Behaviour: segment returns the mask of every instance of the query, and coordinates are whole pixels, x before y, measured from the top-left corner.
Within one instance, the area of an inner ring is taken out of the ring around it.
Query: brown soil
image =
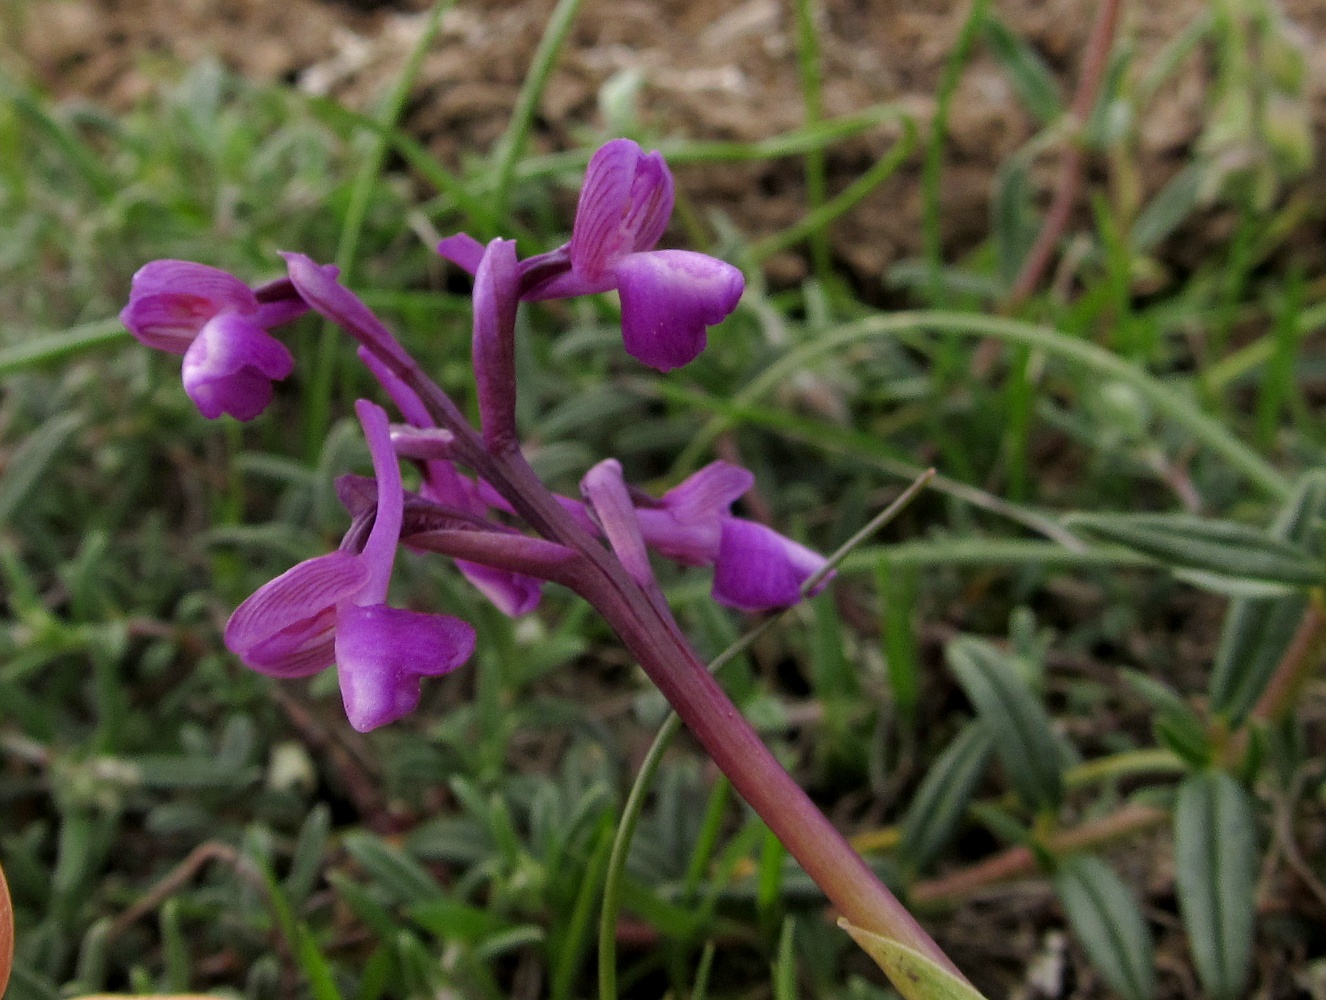
[[[284,80],[363,109],[390,86],[423,26],[425,1],[335,3],[313,0],[29,0],[16,36],[26,71],[61,96],[82,96],[121,108],[144,96],[170,69],[212,55],[254,81]],[[656,135],[755,141],[803,124],[791,2],[760,0],[714,5],[701,0],[586,0],[541,106],[535,142],[542,151],[582,146],[585,127],[598,122],[596,99],[605,81],[628,69],[643,76],[639,107]],[[445,18],[441,36],[426,59],[410,107],[406,126],[448,164],[490,149],[502,130],[554,0],[462,0]],[[836,116],[888,101],[899,103],[924,123],[931,113],[937,82],[969,4],[943,0],[819,0],[825,108]],[[964,76],[953,108],[942,195],[947,250],[958,256],[984,238],[994,170],[1034,132],[1005,74],[989,54],[979,54]],[[723,213],[754,239],[797,221],[805,207],[802,164],[790,159],[752,166],[681,170],[681,185],[703,210]],[[834,254],[865,287],[875,287],[889,264],[919,252],[919,156],[834,227]],[[1204,120],[1212,77],[1208,59],[1201,52],[1187,59],[1145,117],[1138,138],[1139,175],[1153,191],[1177,170]],[[1095,0],[996,0],[998,15],[1037,48],[1070,93]],[[1142,68],[1205,7],[1204,0],[1128,3],[1121,32],[1134,46]],[[1318,150],[1326,146],[1326,7],[1317,0],[1285,0],[1284,10],[1305,32]],[[834,190],[856,178],[888,148],[897,131],[883,126],[874,134],[834,147],[827,161]],[[769,262],[774,279],[794,282],[804,270],[801,255],[788,254]],[[1053,176],[1051,155],[1042,179],[1047,186]]]

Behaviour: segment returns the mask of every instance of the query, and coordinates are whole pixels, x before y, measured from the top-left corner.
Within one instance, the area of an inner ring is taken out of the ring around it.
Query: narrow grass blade
[[[907,160],[915,146],[916,128],[911,119],[904,118],[902,136],[879,161],[860,177],[830,201],[812,206],[812,210],[799,222],[754,244],[750,249],[750,258],[757,265],[769,257],[806,239],[810,239],[813,246],[818,245],[826,227],[854,207],[889,177]]]
[[[1024,105],[1042,125],[1052,124],[1063,115],[1065,108],[1055,77],[1039,54],[1023,39],[1019,37],[994,13],[987,13],[982,26],[984,40],[1008,76]]]
[[[30,494],[59,450],[83,421],[78,413],[60,413],[49,418],[16,449],[0,473],[0,528],[5,525]]]
[[[84,351],[125,340],[130,336],[118,319],[83,324],[64,331],[36,336],[9,348],[0,351],[0,380],[25,369],[62,361]]]
[[[493,154],[493,173],[495,178],[494,213],[499,221],[505,220],[516,162],[520,159],[533,124],[534,116],[550,75],[580,8],[581,0],[559,0],[549,19],[520,92],[508,126]]]
[[[1000,317],[937,310],[880,314],[826,331],[793,348],[732,395],[731,405],[738,408],[752,405],[801,370],[811,370],[816,361],[870,340],[926,330],[978,338],[985,337],[1045,350],[1046,355],[1083,368],[1092,374],[1124,382],[1139,392],[1151,406],[1227,462],[1263,492],[1277,499],[1287,498],[1293,488],[1285,476],[1214,417],[1202,411],[1177,386],[1151,376],[1141,368],[1100,347],[1048,327]],[[709,448],[716,437],[730,426],[728,419],[719,415],[699,431],[686,451],[688,458]]]
[[[1232,726],[1239,726],[1256,703],[1290,644],[1310,598],[1304,593],[1274,598],[1239,598],[1232,602],[1227,612],[1208,687],[1212,711],[1221,716]],[[1305,475],[1270,531],[1271,537],[1320,552],[1321,546],[1317,537],[1326,514],[1326,472],[1318,470]]]
[[[1291,542],[1240,523],[1176,514],[1076,514],[1066,520],[1069,525],[1114,543],[1132,548],[1171,567],[1196,570],[1233,578],[1305,587],[1322,584],[1324,572],[1320,560]]]

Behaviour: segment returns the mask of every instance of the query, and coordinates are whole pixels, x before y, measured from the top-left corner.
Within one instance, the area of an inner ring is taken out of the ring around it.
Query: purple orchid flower
[[[371,454],[377,486],[377,508],[372,529],[360,552],[337,551],[302,562],[256,591],[236,609],[225,629],[225,643],[249,667],[271,676],[286,678],[308,676],[336,664],[347,718],[362,733],[398,719],[418,707],[421,677],[443,675],[465,662],[474,650],[475,634],[470,625],[454,617],[391,608],[385,602],[403,517],[403,489],[385,410],[362,399],[355,404]]]
[[[273,382],[288,377],[295,363],[288,349],[268,333],[268,328],[294,319],[307,309],[292,288],[273,286],[256,291],[227,272],[201,264],[175,260],[157,260],[146,265],[133,276],[129,302],[119,316],[130,333],[147,346],[183,356],[182,377],[185,390],[206,418],[214,419],[226,412],[242,422],[255,418],[271,402]]]
[[[828,564],[822,556],[763,525],[730,515],[730,506],[754,485],[754,474],[739,466],[719,460],[701,469],[652,504],[637,497],[634,517],[645,546],[682,565],[714,567],[713,598],[723,604],[749,613],[792,605],[801,600],[803,584]],[[606,461],[595,468],[599,481],[608,476],[622,477],[619,464]],[[830,573],[811,591],[811,597],[825,587],[831,577]]]
[[[625,348],[636,359],[663,372],[691,362],[706,347],[707,327],[722,321],[735,308],[745,285],[739,269],[707,255],[689,251],[653,249],[667,227],[674,201],[673,179],[659,152],[644,153],[631,139],[615,139],[602,146],[589,161],[570,242],[559,249],[522,261],[519,268],[520,298],[527,302],[617,290],[620,297]],[[486,249],[466,233],[440,241],[438,253],[474,275]]]

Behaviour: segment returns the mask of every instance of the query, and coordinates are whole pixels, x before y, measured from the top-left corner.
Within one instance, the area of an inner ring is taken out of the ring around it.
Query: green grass
[[[201,260],[258,281],[279,273],[278,249],[336,261],[445,388],[471,407],[468,300],[438,287],[434,255],[402,221],[413,210],[439,231],[518,234],[528,252],[560,244],[571,220],[550,223],[553,186],[574,186],[590,148],[527,156],[534,109],[578,6],[563,0],[500,145],[459,173],[435,163],[400,122],[412,67],[381,110],[361,116],[280,88],[257,88],[203,63],[119,118],[0,81],[0,756],[0,858],[14,895],[19,939],[10,1000],[104,991],[204,990],[265,997],[873,997],[888,995],[875,969],[822,914],[823,898],[685,740],[670,741],[666,709],[592,611],[556,589],[526,621],[496,614],[441,559],[401,558],[394,601],[466,616],[482,637],[472,664],[426,688],[422,711],[364,739],[343,723],[333,677],[277,683],[243,669],[219,641],[227,614],[262,581],[336,544],[345,525],[331,480],[368,462],[348,404],[374,390],[344,343],[305,319],[292,339],[300,365],[265,416],[249,425],[204,422],[180,389],[176,359],[149,355],[115,321],[134,269],[157,256]],[[662,379],[624,360],[613,305],[593,300],[522,313],[520,419],[536,469],[564,493],[607,454],[656,492],[730,448],[754,471],[775,524],[827,553],[845,542],[930,464],[940,473],[894,523],[847,554],[831,591],[744,641],[750,623],[713,605],[703,572],[669,572],[663,585],[699,652],[728,661],[722,682],[784,760],[905,896],[1014,844],[1030,844],[1043,884],[1064,894],[1066,917],[988,898],[982,911],[1000,942],[973,940],[953,953],[991,997],[1021,984],[1031,952],[1009,958],[1001,940],[1063,922],[1089,943],[1070,953],[1077,997],[1103,995],[1086,963],[1116,989],[1168,997],[1235,989],[1253,939],[1238,921],[1195,916],[1200,898],[1244,899],[1255,886],[1220,883],[1220,857],[1252,871],[1239,843],[1194,850],[1188,819],[1177,891],[1164,881],[1172,837],[1126,828],[1077,847],[1107,860],[1115,846],[1158,852],[1151,874],[1070,860],[1065,833],[1183,800],[1251,825],[1272,885],[1306,886],[1261,924],[1253,986],[1277,997],[1326,953],[1311,880],[1323,881],[1321,677],[1268,723],[1247,718],[1249,685],[1264,684],[1314,600],[1299,586],[1304,556],[1321,561],[1323,433],[1318,412],[1326,289],[1294,250],[1324,207],[1285,200],[1255,211],[1247,184],[1202,207],[1194,193],[1212,154],[1192,150],[1185,176],[1144,205],[1084,199],[1072,273],[1007,315],[996,315],[1009,270],[996,251],[1022,241],[1016,176],[1051,143],[1040,135],[1015,160],[990,242],[955,259],[939,241],[945,143],[889,106],[828,118],[814,3],[795,5],[805,127],[748,145],[675,135],[660,145],[679,174],[793,156],[805,162],[805,219],[757,243],[723,230],[718,244],[750,274],[747,298],[694,364]],[[834,221],[900,169],[922,178],[923,256],[896,268],[891,312],[861,302],[830,255]],[[1038,57],[977,4],[939,84],[944,109],[971,55],[992,45],[1033,117],[1054,117]],[[1235,241],[1142,295],[1137,280],[1197,212],[1238,219]],[[885,126],[899,137],[879,165],[831,191],[826,164],[837,142]],[[1103,99],[1143,116],[1178,57],[1169,49],[1155,65],[1119,64]],[[773,252],[805,251],[815,280],[771,289],[755,268]],[[1135,137],[1127,131],[1088,137],[1101,163],[1136,172]],[[1138,519],[1102,538],[1082,514],[1187,512],[1206,521]],[[971,892],[922,915],[950,945]],[[1154,972],[1140,944],[1149,934],[1170,960]],[[1173,46],[1231,45],[1194,28]],[[1272,580],[1290,547],[1298,578]]]

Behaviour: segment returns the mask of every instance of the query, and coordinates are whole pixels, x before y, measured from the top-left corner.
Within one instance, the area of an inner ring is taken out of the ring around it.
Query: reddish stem
[[[1014,283],[1004,308],[1011,312],[1022,304],[1038,287],[1049,265],[1055,249],[1067,225],[1081,187],[1085,155],[1081,132],[1095,105],[1110,53],[1122,5],[1121,0],[1102,0],[1088,39],[1081,73],[1070,111],[1071,133],[1061,163],[1056,188],[1042,227]]]
[[[908,896],[916,903],[932,903],[962,898],[987,885],[1034,872],[1038,866],[1037,858],[1030,848],[1018,846],[973,866],[937,879],[917,884]],[[1054,854],[1096,846],[1158,825],[1168,817],[1166,810],[1144,805],[1132,804],[1111,815],[1089,822],[1051,838],[1047,846]]]
[[[3,868],[0,866],[0,997],[4,994],[11,970],[14,948],[14,926],[12,905]]]

